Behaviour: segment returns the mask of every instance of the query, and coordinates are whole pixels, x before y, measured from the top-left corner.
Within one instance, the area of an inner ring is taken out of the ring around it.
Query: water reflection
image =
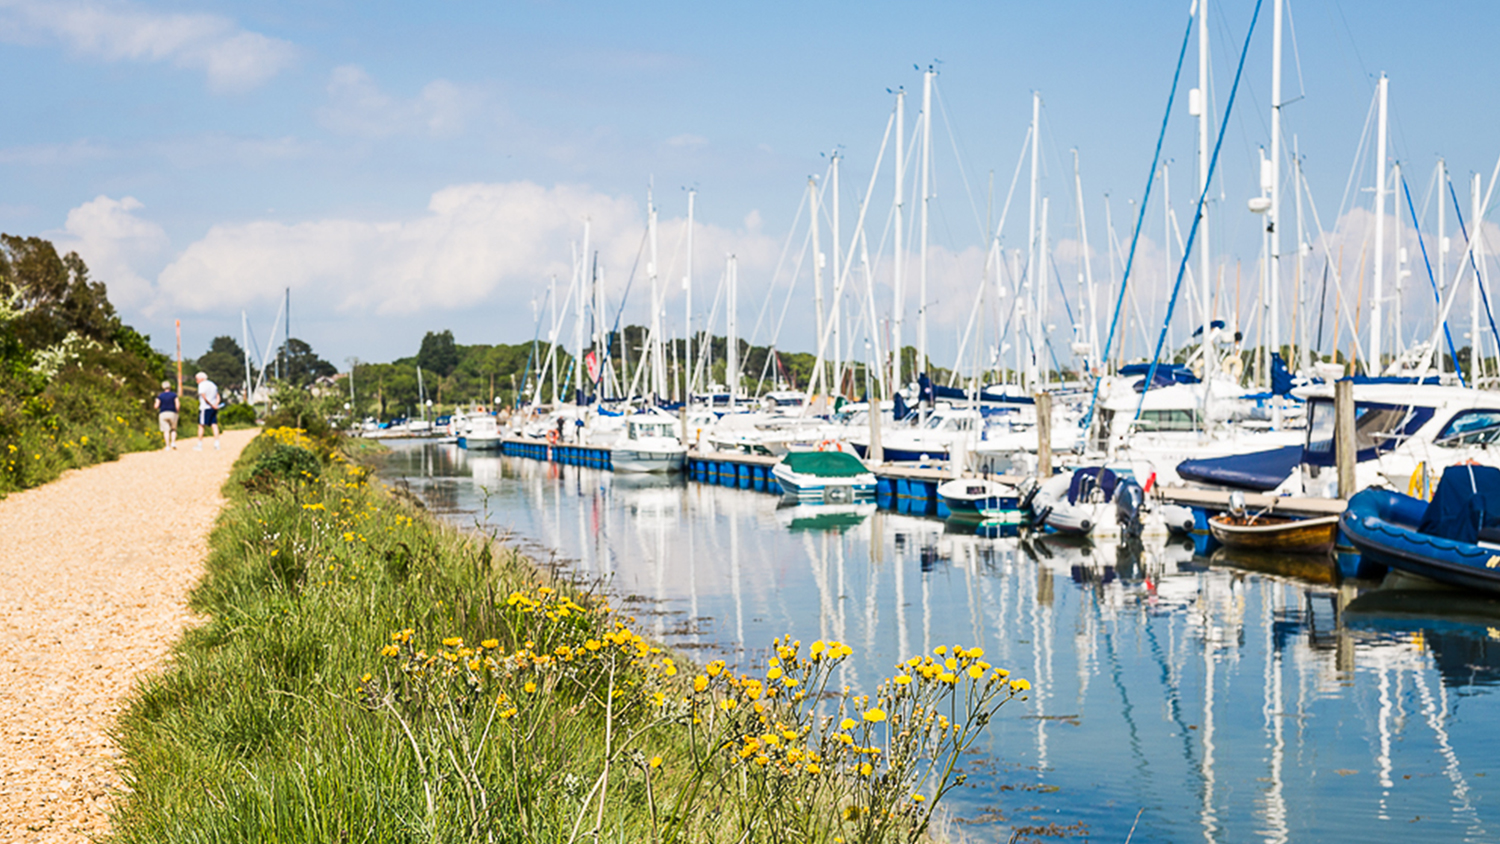
[[[1135,551],[1056,538],[988,538],[933,520],[882,511],[782,507],[771,495],[664,479],[630,477],[503,457],[473,457],[450,447],[414,445],[398,449],[384,475],[402,477],[462,522],[483,514],[543,561],[556,554],[580,577],[604,579],[643,624],[669,643],[753,667],[775,635],[842,639],[857,649],[839,680],[857,689],[871,689],[903,655],[945,644],[980,645],[992,661],[1034,681],[1031,700],[1003,711],[967,765],[971,780],[955,794],[954,812],[978,822],[966,831],[977,840],[1076,834],[1094,840],[1124,841],[1139,810],[1135,841],[1385,840],[1422,834],[1442,840],[1494,840],[1489,816],[1500,793],[1487,763],[1499,757],[1500,606],[1490,601],[1456,601],[1451,593],[1406,594],[1335,579],[1323,561],[1220,553],[1204,559],[1185,541]]]

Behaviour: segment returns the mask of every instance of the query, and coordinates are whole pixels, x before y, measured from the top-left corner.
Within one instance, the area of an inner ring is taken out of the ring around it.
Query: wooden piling
[[[1049,393],[1037,391],[1034,395],[1036,418],[1036,428],[1038,437],[1037,462],[1037,475],[1044,479],[1052,476],[1051,429],[1051,397]]]
[[[1353,394],[1353,381],[1342,379],[1335,382],[1335,424],[1334,429],[1336,470],[1338,475],[1338,496],[1346,500],[1355,494],[1357,458],[1355,443],[1355,404]]]

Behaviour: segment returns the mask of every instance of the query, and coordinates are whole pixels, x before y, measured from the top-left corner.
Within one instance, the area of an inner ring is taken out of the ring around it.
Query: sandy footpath
[[[115,767],[119,752],[109,737],[123,702],[142,673],[157,669],[192,617],[185,606],[188,592],[200,578],[210,529],[224,501],[218,493],[236,457],[256,431],[226,432],[219,452],[208,439],[203,452],[192,451],[194,440],[184,440],[177,451],[128,454],[120,460],[69,473],[53,483],[0,500],[0,842],[83,842],[107,832],[110,797],[122,786]]]

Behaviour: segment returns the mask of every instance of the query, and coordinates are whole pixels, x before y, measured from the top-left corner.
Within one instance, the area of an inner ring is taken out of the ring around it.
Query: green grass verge
[[[953,765],[1000,705],[1028,688],[985,663],[979,649],[956,649],[904,663],[873,697],[852,697],[829,686],[836,667],[851,651],[840,643],[776,641],[763,675],[735,675],[716,662],[695,673],[640,635],[599,596],[547,579],[525,559],[489,538],[448,528],[365,479],[368,473],[285,428],[255,438],[225,487],[230,501],[212,533],[206,577],[190,600],[208,622],[186,633],[167,671],[144,682],[121,719],[119,734],[130,792],[118,807],[114,835],[124,842],[711,841],[912,841],[924,835],[938,799],[962,780]]]

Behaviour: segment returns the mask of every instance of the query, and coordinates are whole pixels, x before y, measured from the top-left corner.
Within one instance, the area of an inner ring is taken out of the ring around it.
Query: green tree
[[[208,352],[196,360],[197,370],[202,371],[222,389],[238,392],[243,390],[245,377],[244,354],[242,348],[231,336],[218,336],[212,341]]]
[[[283,379],[299,387],[306,387],[321,377],[334,375],[337,371],[335,366],[317,355],[309,344],[297,338],[291,338],[277,350],[282,364],[282,375]]]
[[[432,371],[443,377],[451,375],[459,364],[459,354],[451,330],[445,330],[439,333],[429,331],[423,338],[416,362],[425,370]]]

